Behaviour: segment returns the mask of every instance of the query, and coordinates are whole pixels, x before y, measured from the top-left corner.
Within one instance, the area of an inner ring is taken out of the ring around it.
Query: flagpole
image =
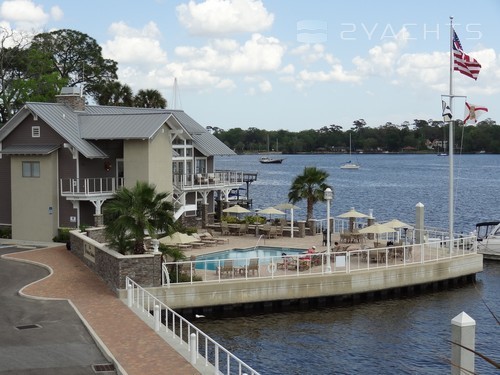
[[[449,122],[449,193],[449,241],[450,257],[453,249],[454,235],[454,161],[454,139],[453,118],[451,118]],[[449,93],[450,101],[449,105],[451,113],[453,113],[453,57],[453,43],[454,37],[453,20],[453,16],[450,16],[450,54],[449,58],[450,64]]]

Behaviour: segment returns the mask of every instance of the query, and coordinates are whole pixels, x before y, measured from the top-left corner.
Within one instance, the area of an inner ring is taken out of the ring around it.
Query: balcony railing
[[[205,173],[179,174],[173,174],[173,184],[178,188],[183,191],[189,190],[210,189],[225,187],[237,187],[245,183],[248,179],[248,173],[244,173],[239,171],[215,171],[217,172]]]
[[[62,196],[87,197],[95,196],[112,195],[115,193],[118,188],[122,187],[123,183],[123,178],[117,179],[113,177],[108,177],[104,178],[76,178],[60,179],[60,190]]]

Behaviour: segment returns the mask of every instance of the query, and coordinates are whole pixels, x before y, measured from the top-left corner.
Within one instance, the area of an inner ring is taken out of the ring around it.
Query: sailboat
[[[345,163],[340,166],[341,169],[347,169],[352,170],[361,168],[360,167],[360,165],[354,162],[351,161],[353,160],[349,160],[349,161]],[[351,134],[349,134],[349,155],[351,158],[351,152],[352,148],[351,141]]]

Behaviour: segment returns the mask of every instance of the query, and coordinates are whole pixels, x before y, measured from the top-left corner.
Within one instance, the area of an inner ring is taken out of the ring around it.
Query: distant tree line
[[[208,130],[237,153],[252,153],[272,151],[278,151],[289,154],[300,153],[335,152],[345,152],[349,150],[349,138],[351,134],[353,152],[375,153],[380,152],[434,152],[443,151],[440,147],[448,145],[449,124],[441,121],[423,120],[416,119],[411,123],[407,121],[398,125],[389,122],[378,127],[368,127],[363,119],[353,121],[351,129],[344,131],[342,127],[338,125],[325,126],[319,129],[312,129],[295,132],[284,130],[264,130],[253,127],[246,130],[237,127],[227,130],[212,126],[206,126]],[[454,120],[455,150],[465,153],[474,153],[483,151],[487,153],[500,153],[500,126],[494,121],[489,118],[474,125],[464,125],[462,120]]]
[[[10,31],[0,26],[0,124],[6,123],[22,106],[26,102],[53,102],[64,86],[82,86],[83,93],[100,105],[130,106],[156,108],[166,108],[167,103],[159,91],[154,89],[139,90],[135,95],[128,85],[120,83],[117,79],[118,65],[116,61],[103,58],[101,49],[96,40],[87,35],[77,31],[66,29],[32,35],[24,34]]]

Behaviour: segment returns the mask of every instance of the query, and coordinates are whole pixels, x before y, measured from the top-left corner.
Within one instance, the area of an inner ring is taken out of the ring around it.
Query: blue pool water
[[[295,255],[303,253],[306,249],[257,246],[259,247],[245,248],[238,248],[217,252],[196,256],[196,268],[199,269],[215,270],[225,259],[234,259],[234,266],[245,266],[250,258],[260,258],[260,263],[265,264],[269,263],[273,257],[277,257],[281,258],[283,252],[289,255]]]

